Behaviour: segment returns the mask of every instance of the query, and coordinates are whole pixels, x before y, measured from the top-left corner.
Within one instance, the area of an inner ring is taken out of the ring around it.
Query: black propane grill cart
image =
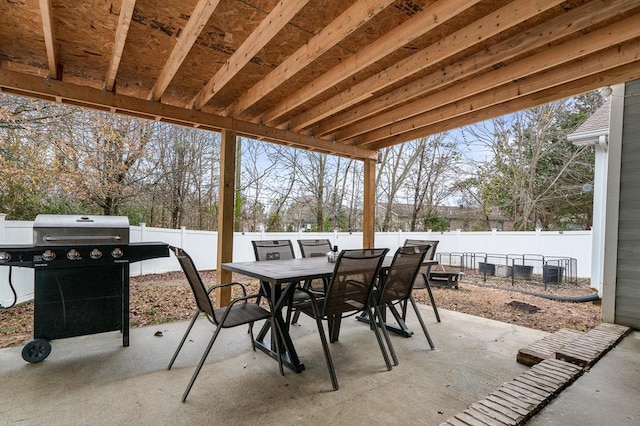
[[[123,338],[123,347],[129,346],[129,264],[139,261],[169,256],[168,244],[160,242],[130,243],[130,228],[128,218],[123,216],[38,215],[33,226],[33,245],[15,245],[0,247],[0,266],[34,268],[34,340],[26,344],[22,351],[23,360],[33,363],[43,361],[51,351],[50,340],[120,330]]]

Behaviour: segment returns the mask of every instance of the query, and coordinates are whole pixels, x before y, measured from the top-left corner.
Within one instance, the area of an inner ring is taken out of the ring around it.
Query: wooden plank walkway
[[[537,341],[519,350],[517,356],[517,362],[528,366],[532,366],[548,358],[555,358],[555,353],[585,333],[568,329],[561,329],[556,332]]]
[[[602,323],[579,338],[573,341],[564,347],[556,351],[555,358],[563,360],[587,368],[594,364],[630,332],[631,328],[612,324]]]
[[[517,361],[527,365],[532,365],[530,369],[504,385],[484,399],[472,404],[466,409],[443,422],[440,426],[522,425],[573,382],[631,331],[631,328],[610,324],[601,324],[586,333],[563,329],[528,346],[518,352]]]
[[[441,425],[452,426],[522,425],[583,373],[584,369],[569,363],[551,358],[542,361],[511,381],[506,383],[482,400],[472,404],[466,410],[451,417]]]

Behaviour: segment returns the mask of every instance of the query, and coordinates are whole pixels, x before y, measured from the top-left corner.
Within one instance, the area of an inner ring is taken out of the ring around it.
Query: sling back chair
[[[431,305],[433,309],[437,322],[441,322],[439,314],[432,291],[429,279],[431,267],[431,265],[425,265],[420,268],[419,274],[422,276],[423,280],[416,279],[413,286],[413,289],[425,289],[427,290]],[[424,240],[406,239],[404,245],[405,246],[416,246],[427,245],[431,246],[425,257],[426,260],[434,260],[434,259],[439,240]],[[406,303],[403,309],[403,315],[406,315]]]
[[[332,246],[329,239],[298,239],[298,244],[303,258],[312,257],[324,257],[328,252],[332,250]]]
[[[256,261],[286,260],[295,258],[294,248],[291,240],[253,240],[252,244]],[[293,289],[294,293],[288,304],[287,314],[285,322],[288,327],[291,322],[293,299],[299,300],[301,298],[306,299],[306,295],[300,295]],[[266,324],[257,336],[260,342],[264,337],[270,325]],[[269,284],[263,283],[261,290],[266,296],[271,297]]]
[[[303,258],[320,257],[325,257],[333,248],[329,239],[299,239],[297,241]],[[294,295],[294,303],[305,299],[297,291]],[[293,315],[292,324],[296,324],[300,314],[296,309]],[[306,290],[312,288],[312,280],[308,280],[303,285]],[[323,289],[320,291],[324,292],[330,279],[323,279]],[[321,290],[315,289],[313,291],[319,291]]]
[[[389,249],[357,249],[355,250],[345,250],[340,253],[336,262],[332,275],[325,293],[318,298],[317,293],[309,289],[303,289],[299,291],[307,293],[310,300],[306,303],[300,303],[297,308],[305,314],[315,319],[323,349],[326,362],[334,390],[338,390],[339,387],[332,359],[322,323],[322,319],[327,321],[332,342],[336,340],[339,333],[340,319],[364,311],[372,318],[371,303],[371,295],[372,287],[378,276],[383,259]],[[392,367],[378,327],[372,327],[389,371]]]
[[[395,254],[391,266],[383,277],[374,294],[375,305],[373,310],[380,325],[384,324],[383,311],[388,308],[398,323],[402,323],[401,326],[405,326],[404,321],[407,315],[401,316],[396,309],[396,305],[405,306],[408,300],[412,306],[431,349],[436,348],[428,332],[412,294],[413,283],[431,246],[427,245],[400,247]],[[398,365],[398,360],[386,328],[381,326],[385,339],[390,350],[394,365]]]
[[[276,324],[271,310],[264,309],[258,302],[260,294],[248,295],[243,284],[233,282],[224,284],[215,285],[207,290],[191,257],[181,248],[170,246],[181,266],[189,283],[196,301],[196,308],[190,323],[169,364],[168,369],[172,367],[192,328],[201,313],[205,314],[210,323],[214,325],[215,330],[200,360],[182,397],[182,403],[185,401],[221,329],[248,324],[252,347],[255,352],[255,344],[252,331],[253,323],[257,321],[266,320],[270,322],[272,330],[276,330]],[[210,295],[216,288],[231,287],[241,291],[241,296],[234,298],[227,307],[215,309],[211,300]],[[277,347],[277,356],[279,363],[280,373],[284,375],[281,355]],[[267,303],[271,309],[271,302],[267,297]]]

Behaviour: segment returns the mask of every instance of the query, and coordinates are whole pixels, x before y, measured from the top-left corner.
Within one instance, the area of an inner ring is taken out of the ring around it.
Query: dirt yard
[[[513,290],[550,294],[566,297],[586,296],[593,293],[586,282],[575,284],[553,284],[544,289],[542,284],[529,281],[523,281],[512,284],[510,279],[493,278],[485,283],[479,275],[464,275],[457,289],[434,287],[433,292],[438,308],[456,311],[531,328],[552,332],[562,328],[567,328],[585,331],[601,323],[600,305],[592,302],[582,303],[573,303],[557,301],[520,293]],[[193,311],[194,301],[182,272],[157,275],[149,275],[131,278],[131,327],[138,327],[188,319]],[[0,347],[20,346],[32,339],[33,313],[33,303],[25,303],[12,308],[0,310]],[[430,304],[426,290],[416,290],[413,295],[419,303]],[[215,271],[202,273],[204,282],[210,285],[215,282]],[[234,276],[235,280],[247,283],[255,289],[257,281],[240,276]]]

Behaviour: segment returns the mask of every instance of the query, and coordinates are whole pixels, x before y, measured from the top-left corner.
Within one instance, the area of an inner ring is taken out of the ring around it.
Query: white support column
[[[618,230],[620,191],[620,180],[623,122],[625,84],[612,86],[613,90],[611,107],[606,188],[604,243],[603,283],[602,288],[602,318],[604,322],[615,323],[615,307],[616,297]]]
[[[591,279],[591,287],[596,289],[601,297],[603,293],[604,238],[604,230],[606,207],[606,197],[608,150],[608,137],[605,135],[600,135],[598,144],[595,147],[595,159],[593,205],[592,244]]]

